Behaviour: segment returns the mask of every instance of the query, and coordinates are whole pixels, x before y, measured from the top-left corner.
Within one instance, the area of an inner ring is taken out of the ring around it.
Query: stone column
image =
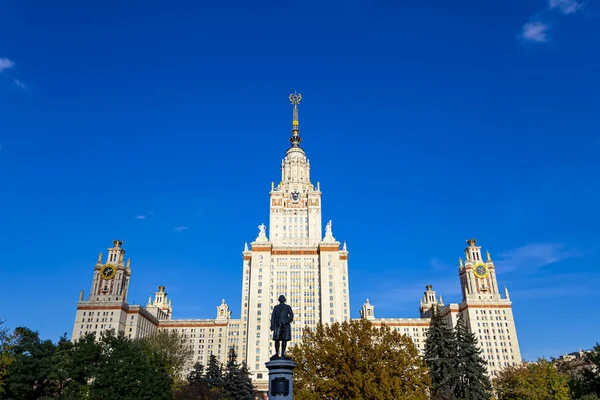
[[[283,358],[275,357],[265,364],[269,371],[269,377],[268,400],[292,400],[293,396],[293,371],[297,364],[287,357]]]

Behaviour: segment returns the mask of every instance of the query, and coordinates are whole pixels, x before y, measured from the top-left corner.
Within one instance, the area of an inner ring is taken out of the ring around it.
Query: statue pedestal
[[[293,371],[297,364],[289,358],[272,357],[270,361],[265,364],[269,371],[269,377],[268,400],[291,400],[293,397]]]

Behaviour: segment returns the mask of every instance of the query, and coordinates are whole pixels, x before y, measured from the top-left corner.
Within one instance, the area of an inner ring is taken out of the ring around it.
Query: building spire
[[[290,94],[289,97],[290,102],[293,104],[293,114],[292,131],[292,135],[290,139],[290,143],[292,144],[292,147],[299,147],[300,143],[302,140],[300,137],[300,132],[298,126],[299,125],[298,118],[298,105],[302,99],[302,95],[294,91],[294,93]]]

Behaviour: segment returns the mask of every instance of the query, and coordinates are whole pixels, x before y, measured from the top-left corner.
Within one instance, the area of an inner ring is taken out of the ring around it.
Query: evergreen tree
[[[214,354],[210,354],[209,360],[206,371],[204,379],[207,384],[208,388],[223,388],[223,380],[222,367],[216,356]]]
[[[474,334],[470,333],[463,318],[462,313],[457,323],[455,331],[457,346],[457,356],[455,360],[455,370],[458,376],[457,386],[454,391],[456,398],[464,400],[488,400],[491,396],[491,384],[487,374],[486,362],[481,355],[481,351],[477,344],[477,340]]]
[[[12,399],[35,400],[47,397],[54,397],[56,393],[56,388],[54,383],[49,378],[52,368],[51,357],[55,349],[55,345],[49,340],[42,341],[39,337],[38,333],[24,327],[17,327],[14,332],[13,342],[11,347],[12,361],[8,369],[8,373],[6,379],[6,398]]]
[[[76,340],[69,352],[68,374],[70,379],[67,381],[63,392],[66,398],[88,398],[90,390],[89,382],[95,375],[96,370],[101,357],[101,349],[100,345],[95,339],[95,334],[89,333]]]
[[[48,376],[49,380],[53,381],[56,387],[57,395],[62,398],[66,397],[64,392],[71,379],[71,360],[73,349],[73,343],[66,338],[66,332],[59,340],[53,353],[51,356],[51,362],[52,368]]]
[[[454,394],[458,381],[458,377],[455,368],[455,360],[457,349],[456,337],[452,328],[445,322],[436,304],[432,309],[432,316],[426,339],[424,359],[429,369],[429,374],[431,378],[431,398],[434,400],[450,400],[455,399]]]
[[[122,332],[117,337],[112,330],[103,333],[100,343],[101,355],[91,388],[89,399],[94,400],[119,399],[125,400],[144,399],[171,399],[172,395],[171,391],[172,377],[168,374],[167,367],[159,362],[160,357],[148,352],[148,348],[141,341],[127,339]]]
[[[237,362],[237,355],[233,346],[230,346],[228,354],[228,360],[225,367],[224,382],[224,392],[227,398],[233,400],[253,400],[254,390],[245,363],[242,367],[246,369],[243,371],[241,366]]]
[[[189,373],[187,377],[187,384],[181,386],[175,390],[174,399],[179,400],[206,400],[219,399],[219,396],[210,396],[210,391],[205,381],[204,374],[204,366],[199,362],[194,364],[193,368]]]
[[[187,377],[187,380],[189,384],[199,384],[204,382],[204,367],[201,363],[197,362],[198,363],[195,363],[193,368],[189,373]]]
[[[239,371],[239,384],[242,389],[243,396],[242,399],[254,399],[256,393],[256,389],[253,384],[249,370],[245,361],[243,361],[240,366]]]

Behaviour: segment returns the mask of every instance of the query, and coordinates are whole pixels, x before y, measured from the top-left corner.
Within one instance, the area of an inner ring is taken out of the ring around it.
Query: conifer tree
[[[240,378],[239,379],[239,385],[243,388],[243,392],[245,396],[244,399],[254,399],[256,391],[251,379],[250,373],[248,369],[247,365],[245,361],[243,361],[240,366],[239,373]]]
[[[432,315],[426,341],[424,359],[428,367],[431,380],[431,399],[436,400],[451,400],[455,399],[454,394],[458,379],[455,369],[455,360],[457,349],[456,337],[452,328],[446,323],[441,315],[437,305],[432,307]]]
[[[193,368],[189,373],[187,377],[187,380],[189,384],[199,384],[204,382],[204,367],[201,363],[197,362],[198,363],[195,363]]]
[[[245,364],[241,367],[237,362],[237,355],[233,346],[230,346],[228,354],[228,360],[225,367],[224,380],[224,390],[227,398],[233,400],[252,400],[254,391]],[[246,370],[241,370],[243,366]]]
[[[208,388],[223,388],[223,380],[222,367],[216,356],[214,354],[210,354],[209,361],[206,369],[205,378]]]
[[[486,362],[481,355],[481,350],[478,346],[476,336],[469,331],[461,313],[455,329],[455,333],[457,346],[457,355],[455,361],[455,370],[458,376],[457,380],[457,384],[454,391],[456,398],[463,400],[488,400],[491,396],[491,384],[487,373]]]

